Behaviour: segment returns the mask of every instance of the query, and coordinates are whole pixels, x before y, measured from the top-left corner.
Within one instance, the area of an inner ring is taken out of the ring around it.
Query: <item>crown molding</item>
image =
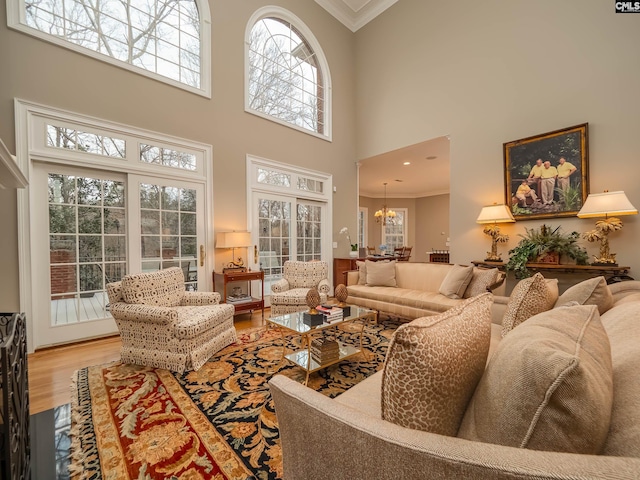
[[[342,0],[314,0],[328,12],[354,33],[386,10],[399,0],[371,0],[365,1],[355,9],[352,5],[354,1]]]

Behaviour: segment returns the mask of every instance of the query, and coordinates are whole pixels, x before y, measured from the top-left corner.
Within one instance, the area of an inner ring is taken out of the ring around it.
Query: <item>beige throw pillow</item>
[[[455,437],[469,401],[484,370],[489,348],[491,332],[491,312],[492,296],[488,293],[464,301],[442,314],[420,318],[399,327],[392,337],[386,357],[382,382],[382,418],[404,427]]]
[[[366,276],[366,286],[383,286],[396,287],[395,261],[373,262],[374,261],[365,260]]]
[[[539,272],[532,276],[532,277],[522,280],[516,285],[511,294],[503,317],[502,326],[502,335],[503,337],[513,329],[529,318],[539,313],[552,309],[558,298],[558,294],[557,279],[552,279],[546,280]]]
[[[365,285],[367,280],[366,275],[366,266],[364,261],[356,261],[356,266],[358,270],[359,274],[358,281],[358,285]]]
[[[473,274],[473,266],[453,265],[443,280],[439,289],[439,293],[453,299],[458,299],[462,297],[469,284],[471,281]]]
[[[487,288],[496,282],[499,272],[497,268],[487,269],[474,267],[472,278],[463,295],[463,298],[468,298],[482,294],[487,292]]]
[[[604,277],[600,276],[583,281],[567,289],[558,299],[555,306],[558,307],[566,304],[572,301],[575,301],[582,305],[597,305],[600,314],[603,314],[613,306],[614,301],[613,297]]]
[[[528,449],[588,454],[599,454],[609,433],[613,396],[612,366],[610,344],[595,306],[574,306],[550,310],[531,318],[504,338],[491,359],[465,414],[458,436],[466,439]]]

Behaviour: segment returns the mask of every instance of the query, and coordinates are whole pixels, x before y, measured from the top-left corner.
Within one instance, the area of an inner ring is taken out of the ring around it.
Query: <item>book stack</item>
[[[333,306],[327,306],[321,305],[317,307],[318,312],[322,313],[325,317],[325,323],[332,323],[343,319],[343,311],[341,308]]]
[[[328,339],[324,337],[312,339],[310,350],[311,350],[311,356],[314,361],[321,365],[326,363],[335,361],[339,359],[339,345],[337,341]]]
[[[253,300],[252,297],[245,293],[239,293],[241,294],[236,294],[228,295],[226,299],[226,302],[230,304],[238,304],[250,302]]]

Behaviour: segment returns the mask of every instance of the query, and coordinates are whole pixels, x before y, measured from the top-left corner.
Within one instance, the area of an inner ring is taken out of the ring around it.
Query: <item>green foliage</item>
[[[580,209],[581,205],[581,193],[580,182],[578,182],[577,185],[570,185],[566,191],[559,188],[554,189],[558,195],[559,200],[564,206],[564,210],[576,211]]]
[[[576,243],[580,237],[579,233],[574,231],[569,234],[565,234],[561,232],[559,226],[552,230],[544,224],[538,229],[526,229],[526,234],[520,236],[522,239],[517,246],[509,251],[509,259],[505,269],[514,271],[516,278],[520,279],[528,277],[531,273],[526,266],[527,262],[532,261],[545,254],[554,252],[561,255],[565,255],[575,260],[577,264],[582,265],[586,264],[588,258],[586,250]]]

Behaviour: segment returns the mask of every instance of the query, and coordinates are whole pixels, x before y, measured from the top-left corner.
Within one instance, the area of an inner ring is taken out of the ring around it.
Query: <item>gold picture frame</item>
[[[509,142],[503,144],[505,168],[505,204],[510,206],[515,220],[525,220],[575,216],[585,202],[589,192],[588,173],[588,123],[574,126]]]

